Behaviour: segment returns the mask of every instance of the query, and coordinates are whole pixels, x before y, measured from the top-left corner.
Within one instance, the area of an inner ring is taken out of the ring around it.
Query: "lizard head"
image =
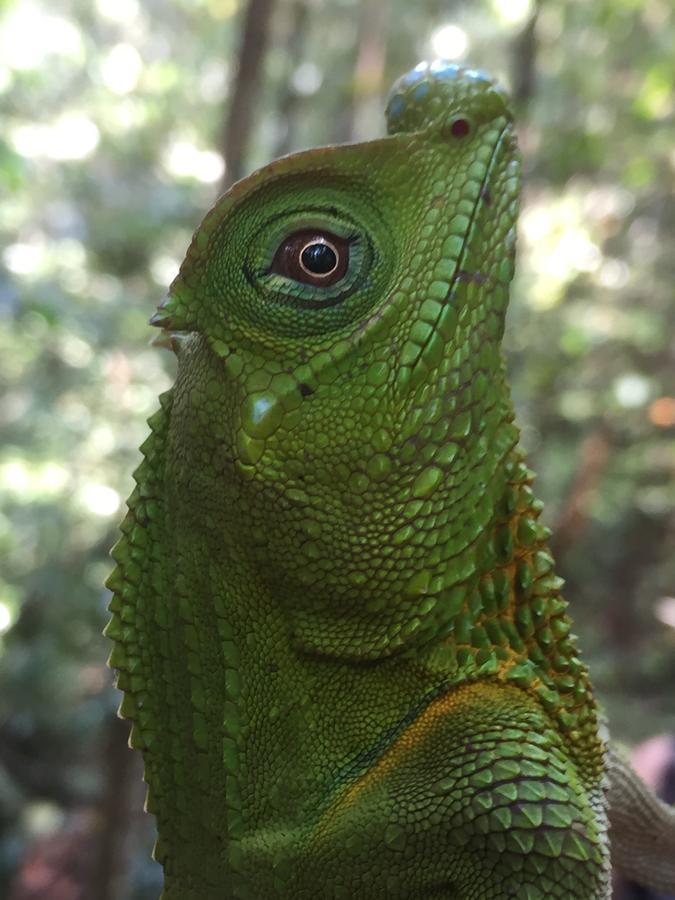
[[[296,645],[308,651],[340,657],[378,658],[449,634],[480,568],[485,535],[504,491],[503,462],[516,440],[499,348],[513,265],[519,166],[511,116],[504,93],[485,74],[444,63],[421,64],[394,84],[387,105],[388,137],[370,142],[308,150],[276,161],[238,183],[218,201],[196,232],[182,268],[152,323],[178,334],[179,369],[172,415],[172,480],[177,492],[203,512],[204,537],[227,558],[232,539],[286,607]]]

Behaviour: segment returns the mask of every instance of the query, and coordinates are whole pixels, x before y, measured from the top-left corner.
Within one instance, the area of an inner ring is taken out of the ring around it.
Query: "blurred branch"
[[[535,84],[537,41],[536,27],[541,7],[541,0],[535,0],[531,13],[523,28],[516,37],[512,45],[512,96],[517,107],[521,109],[527,106],[535,94]]]
[[[278,103],[278,112],[283,128],[274,150],[274,158],[288,154],[292,148],[300,109],[300,95],[292,82],[292,73],[304,56],[304,49],[308,33],[309,11],[307,0],[296,0],[291,6],[284,43],[284,56],[286,63],[286,76],[282,82]]]
[[[245,155],[251,131],[259,93],[262,67],[269,40],[270,23],[275,0],[249,0],[246,10],[239,55],[237,71],[231,93],[231,97],[222,140],[222,152],[225,160],[226,168],[221,187],[225,190],[243,176]]]
[[[0,763],[25,795],[49,800],[62,807],[69,808],[89,805],[96,799],[90,792],[81,790],[59,777],[60,767],[56,767],[53,755],[44,760],[36,758],[35,749],[32,745],[28,747],[5,728],[0,727]]]
[[[612,446],[605,428],[599,427],[583,441],[580,450],[577,471],[566,501],[554,525],[551,545],[557,559],[561,559],[578,539],[583,530],[589,515],[589,508],[593,493],[604,473],[609,462]]]
[[[368,0],[361,5],[360,37],[353,81],[353,104],[349,140],[356,141],[372,137],[372,123],[381,119],[380,96],[382,92],[386,53],[386,41],[388,6],[386,0]]]
[[[98,900],[121,900],[128,895],[129,860],[132,831],[132,822],[135,810],[135,797],[131,787],[134,780],[141,780],[138,755],[128,748],[129,725],[114,715],[110,715],[107,720],[104,735],[105,746],[103,756],[106,783],[99,807],[100,825],[97,835],[97,853],[95,858],[92,885]]]

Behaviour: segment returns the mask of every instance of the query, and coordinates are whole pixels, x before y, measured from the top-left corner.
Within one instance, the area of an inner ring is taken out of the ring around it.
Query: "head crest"
[[[387,128],[389,134],[415,132],[430,129],[444,130],[459,114],[477,124],[504,115],[511,119],[506,92],[484,72],[441,60],[422,62],[395,82],[390,92],[386,107]]]

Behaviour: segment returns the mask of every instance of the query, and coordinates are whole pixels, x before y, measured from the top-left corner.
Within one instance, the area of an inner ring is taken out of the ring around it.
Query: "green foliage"
[[[105,621],[107,557],[157,394],[170,383],[171,357],[148,344],[146,321],[177,269],[192,231],[216,194],[222,166],[217,146],[235,65],[240,10],[235,0],[148,2],[113,0],[20,3],[0,2],[0,248],[0,428],[0,840],[0,894],[24,843],[71,804],[98,804],[103,787],[102,729],[117,701],[103,662],[109,649],[100,632]],[[674,101],[672,55],[675,27],[667,0],[566,0],[543,6],[537,22],[533,93],[520,118],[527,182],[520,236],[519,273],[508,326],[509,368],[548,521],[561,527],[558,553],[583,646],[617,734],[636,739],[652,731],[675,729],[674,647],[675,503],[673,352]],[[249,169],[274,155],[290,119],[280,116],[280,84],[291,92],[297,115],[286,143],[291,149],[350,138],[352,116],[369,93],[355,100],[355,64],[370,5],[342,0],[309,5],[301,58],[289,56],[291,2],[278,6],[249,155]],[[436,45],[463,54],[506,80],[524,64],[521,35],[531,5],[500,0],[449,4],[394,2],[388,5],[386,66],[371,88],[374,96]],[[359,127],[372,137],[383,132],[383,119],[367,109]],[[136,896],[153,896],[152,875],[138,874]],[[31,761],[27,772],[8,764],[7,746]],[[46,768],[49,783],[36,786],[35,770]],[[457,27],[441,42],[438,30],[450,23]]]

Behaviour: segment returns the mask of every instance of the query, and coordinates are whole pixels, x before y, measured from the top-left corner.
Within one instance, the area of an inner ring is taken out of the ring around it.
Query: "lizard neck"
[[[331,665],[415,668],[421,675],[412,693],[484,678],[511,683],[532,693],[573,732],[596,712],[586,697],[587,677],[569,635],[570,625],[546,541],[549,534],[538,522],[541,507],[532,494],[530,474],[517,447],[518,434],[500,360],[485,359],[493,367],[462,392],[453,381],[462,370],[461,359],[431,391],[425,388],[404,418],[392,425],[391,468],[385,480],[369,482],[367,501],[355,502],[355,485],[343,481],[330,467],[333,449],[338,459],[380,439],[367,408],[351,425],[349,446],[340,446],[340,433],[317,454],[296,465],[293,443],[272,437],[257,469],[245,474],[223,448],[240,401],[224,373],[221,361],[200,338],[189,350],[192,358],[179,372],[174,404],[178,426],[170,432],[170,456],[174,461],[170,486],[171,521],[182,523],[175,539],[185,548],[177,570],[188,594],[213,607],[206,629],[228,629],[227,645],[247,649],[255,634],[253,668],[267,656],[284,651],[284,666],[317,664],[314,671],[330,677]],[[322,405],[313,408],[310,397],[303,411],[302,427],[321,434],[313,415],[345,415],[344,400],[351,382],[347,365]],[[221,387],[209,408],[196,404],[189,373],[197,370]]]
[[[483,492],[487,521],[468,545],[471,562],[467,576],[440,590],[434,608],[448,600],[435,632],[428,629],[425,640],[411,640],[394,653],[371,659],[316,652],[299,640],[296,611],[306,602],[299,587],[271,577],[249,545],[239,539],[237,529],[219,527],[223,506],[216,479],[209,479],[209,491],[195,504],[187,488],[200,490],[194,478],[182,483],[183,474],[195,470],[188,463],[176,469],[170,495],[171,521],[182,523],[171,536],[173,576],[171,646],[173,689],[182,700],[177,713],[186,721],[179,740],[189,733],[199,765],[169,776],[190,787],[190,819],[204,846],[204,867],[220,857],[228,879],[237,879],[237,855],[252,832],[286,835],[295,847],[303,846],[316,818],[341,788],[369,765],[409,722],[442,693],[473,682],[510,685],[535,698],[567,740],[571,757],[596,769],[599,761],[596,715],[586,675],[569,634],[570,626],[546,543],[547,531],[538,524],[540,508],[531,491],[531,477],[512,441],[493,470],[491,487]],[[169,867],[181,868],[182,843],[166,851]],[[226,862],[222,854],[223,841],[229,848]]]

